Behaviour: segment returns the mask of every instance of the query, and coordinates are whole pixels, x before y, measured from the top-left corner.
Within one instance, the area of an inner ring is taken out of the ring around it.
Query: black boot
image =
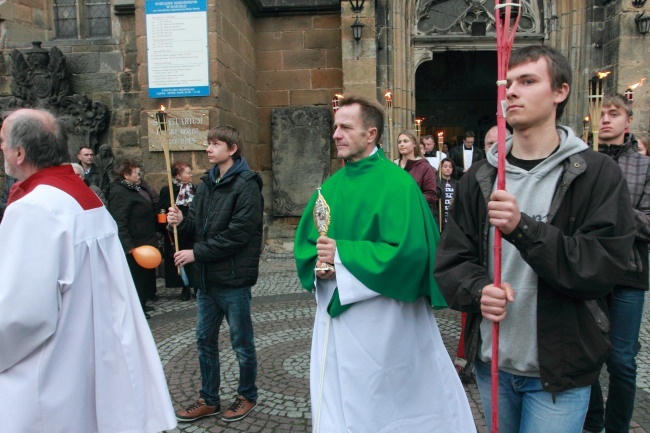
[[[182,292],[179,299],[182,301],[187,301],[191,299],[191,292],[189,287],[187,286],[183,286],[182,291]]]

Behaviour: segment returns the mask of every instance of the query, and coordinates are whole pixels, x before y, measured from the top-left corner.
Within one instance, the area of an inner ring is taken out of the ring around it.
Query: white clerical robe
[[[41,185],[7,207],[0,229],[0,273],[2,280],[0,287],[0,433],[152,433],[174,428],[176,422],[161,363],[149,328],[142,311],[117,233],[116,223],[103,205],[85,211],[73,197],[60,189],[46,185]]]
[[[423,297],[414,303],[406,303],[387,298],[367,288],[347,270],[336,254],[336,280],[316,280],[317,309],[312,343],[310,376],[313,431],[321,433],[476,433],[472,414],[466,395],[442,340],[431,308]],[[327,312],[327,305],[337,286],[342,305],[355,304],[336,318],[330,318]]]

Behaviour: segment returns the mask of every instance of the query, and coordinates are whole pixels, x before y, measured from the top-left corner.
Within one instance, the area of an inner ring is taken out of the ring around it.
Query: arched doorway
[[[482,147],[485,134],[490,127],[496,124],[496,64],[497,60],[495,51],[445,51],[433,54],[431,61],[424,62],[417,68],[415,77],[416,117],[424,119],[422,125],[422,135],[428,134],[435,135],[443,130],[445,141],[460,143],[466,130],[475,131],[477,143]]]

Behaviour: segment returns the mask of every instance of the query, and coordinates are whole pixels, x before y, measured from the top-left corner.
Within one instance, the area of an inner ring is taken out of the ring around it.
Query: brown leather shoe
[[[240,420],[247,416],[250,412],[258,404],[254,401],[251,401],[238,394],[234,402],[224,414],[222,417],[222,421],[231,422]]]
[[[191,422],[204,417],[212,416],[216,415],[220,413],[220,405],[210,406],[206,404],[204,398],[199,398],[198,400],[188,407],[186,409],[176,412],[176,417],[178,421],[185,422]]]

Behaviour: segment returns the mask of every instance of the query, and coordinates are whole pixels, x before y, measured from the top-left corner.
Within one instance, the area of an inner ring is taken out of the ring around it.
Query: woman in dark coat
[[[190,299],[193,276],[193,263],[184,266],[184,271],[189,279],[190,285],[185,284],[179,274],[178,269],[174,264],[173,256],[175,251],[172,232],[168,231],[165,223],[161,228],[163,233],[164,245],[164,259],[165,281],[166,287],[183,287],[180,299],[185,301]],[[176,161],[171,168],[173,188],[173,194],[176,206],[180,209],[185,218],[195,194],[196,188],[192,183],[192,170],[188,163],[181,161]],[[158,206],[159,212],[166,212],[170,206],[170,200],[169,187],[166,185],[160,189]],[[179,249],[192,249],[193,244],[191,240],[179,235]]]
[[[398,138],[398,150],[400,157],[394,161],[408,172],[414,179],[420,188],[433,214],[436,214],[435,209],[437,205],[438,197],[436,189],[436,171],[422,154],[416,136],[412,131],[404,130],[399,133]]]
[[[141,166],[136,162],[128,158],[115,166],[116,181],[112,183],[110,191],[108,209],[118,225],[118,235],[123,247],[131,273],[143,310],[145,310],[147,299],[155,290],[155,269],[146,269],[137,264],[132,254],[134,248],[144,245],[149,245],[157,247],[157,242],[154,206],[150,199],[141,194],[139,185],[141,181]],[[144,316],[150,317],[146,312]]]

